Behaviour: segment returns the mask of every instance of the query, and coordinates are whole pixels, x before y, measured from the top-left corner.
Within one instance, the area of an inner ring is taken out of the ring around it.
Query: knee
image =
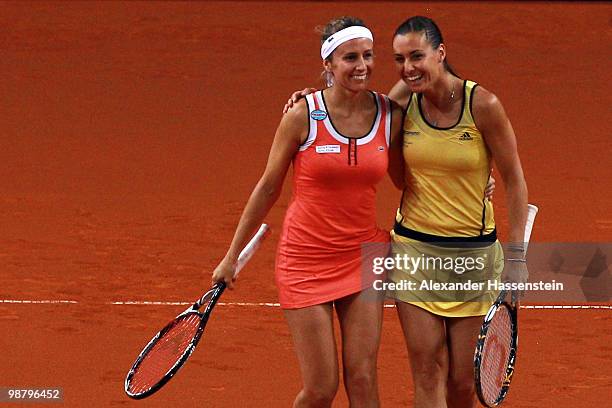
[[[323,407],[330,406],[338,390],[338,378],[334,377],[324,381],[320,381],[316,384],[312,384],[311,386],[304,386],[302,393],[303,399],[308,402],[309,406]]]
[[[474,381],[472,375],[465,375],[461,377],[451,376],[450,375],[447,381],[447,406],[450,408],[460,408],[473,407],[476,399]]]
[[[337,391],[337,383],[335,387],[331,386],[323,386],[314,388],[304,388],[302,391],[302,400],[307,403],[307,406],[318,407],[326,407],[331,406],[332,403]]]
[[[367,391],[372,389],[376,387],[377,376],[376,375],[376,366],[371,367],[368,365],[358,368],[360,369],[347,370],[346,377],[345,379],[347,388],[354,390],[358,390]]]
[[[447,375],[447,368],[444,358],[438,358],[433,356],[429,356],[426,358],[414,358],[412,362],[413,381],[416,387],[433,392],[441,387]]]
[[[469,375],[465,375],[461,377],[449,376],[447,383],[448,390],[448,394],[451,395],[456,396],[462,399],[472,399],[475,394],[475,386],[473,376]]]

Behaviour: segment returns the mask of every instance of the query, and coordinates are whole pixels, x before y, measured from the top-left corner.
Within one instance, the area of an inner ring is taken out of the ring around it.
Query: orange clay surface
[[[281,310],[274,307],[218,306],[200,347],[177,377],[155,396],[137,403],[123,393],[123,379],[132,362],[151,335],[185,306],[111,305],[115,301],[191,301],[209,285],[210,272],[224,253],[242,208],[262,171],[283,104],[292,90],[319,85],[319,45],[313,28],[338,15],[356,15],[366,20],[376,36],[377,65],[371,88],[386,93],[397,79],[390,46],[393,28],[414,13],[432,16],[444,31],[450,62],[462,76],[476,80],[500,97],[515,128],[532,201],[541,206],[534,241],[612,241],[610,106],[609,68],[612,8],[609,4],[451,3],[366,2],[333,4],[297,2],[89,3],[2,2],[0,12],[0,300],[73,300],[77,304],[0,304],[0,386],[63,387],[65,407],[289,407],[300,386],[299,369]],[[519,362],[506,407],[604,407],[612,387],[612,313],[608,310],[522,310]],[[382,402],[385,407],[409,406],[413,397],[407,355],[394,309],[386,309],[379,368]],[[224,302],[276,302],[273,274],[274,253],[283,215],[291,194],[288,182],[281,198],[267,219],[274,232],[242,274],[237,290],[223,295]],[[387,180],[379,188],[379,225],[389,227],[400,196]],[[508,226],[501,180],[495,198],[497,221],[503,237]],[[347,406],[346,395],[340,390],[335,407]]]

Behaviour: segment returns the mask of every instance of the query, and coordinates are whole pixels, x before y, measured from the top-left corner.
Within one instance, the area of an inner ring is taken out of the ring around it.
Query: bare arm
[[[514,131],[499,99],[494,94],[479,86],[475,91],[473,110],[476,126],[481,132],[496,164],[506,188],[506,201],[509,214],[510,230],[510,243],[522,243],[524,239],[524,230],[527,214],[528,191],[517,149],[517,143]]]
[[[403,190],[405,186],[405,163],[403,155],[403,121],[404,117],[402,108],[395,102],[391,101],[392,117],[391,131],[389,147],[389,160],[388,173],[392,181],[396,188]]]
[[[410,90],[408,86],[404,81],[400,79],[392,88],[389,93],[389,98],[396,102],[401,108],[401,109],[405,110],[407,106],[411,96]]]
[[[292,160],[300,145],[307,137],[307,126],[306,103],[302,101],[297,103],[294,109],[284,115],[277,130],[269,155],[267,164],[263,174],[252,192],[244,209],[229,248],[224,258],[214,271],[212,279],[213,283],[223,280],[232,288],[235,265],[240,252],[262,222],[280,195],[285,177]]]

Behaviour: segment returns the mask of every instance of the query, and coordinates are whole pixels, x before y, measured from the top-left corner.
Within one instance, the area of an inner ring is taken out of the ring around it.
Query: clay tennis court
[[[63,387],[65,407],[288,407],[300,387],[298,366],[281,309],[259,304],[277,302],[273,273],[275,245],[290,195],[290,183],[267,219],[274,232],[243,272],[236,291],[225,293],[197,350],[178,376],[152,398],[132,402],[123,392],[123,377],[150,336],[185,306],[167,303],[194,301],[209,284],[211,270],[223,255],[246,199],[262,171],[283,104],[292,90],[320,85],[319,44],[313,28],[338,15],[356,15],[364,19],[376,36],[377,67],[371,88],[386,93],[397,79],[392,62],[391,41],[394,28],[410,15],[424,14],[436,19],[444,34],[451,64],[463,76],[477,81],[500,96],[515,129],[532,202],[541,208],[533,238],[536,242],[612,242],[612,197],[609,193],[611,140],[608,125],[612,103],[609,74],[612,10],[610,4],[345,2],[336,4],[299,2],[99,3],[3,2],[0,6],[0,262],[0,387]],[[608,309],[550,310],[522,309],[518,364],[506,407],[588,407],[605,405],[612,385],[612,311]],[[379,368],[382,403],[385,407],[410,406],[413,397],[407,357],[395,309],[386,309]],[[400,195],[387,180],[379,188],[379,225],[389,227]],[[501,181],[495,196],[496,218],[503,237],[508,228]],[[342,389],[334,406],[348,406]]]

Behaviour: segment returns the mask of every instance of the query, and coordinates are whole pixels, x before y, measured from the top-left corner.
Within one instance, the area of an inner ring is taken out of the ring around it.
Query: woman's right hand
[[[304,88],[303,90],[299,91],[295,91],[288,100],[283,109],[283,114],[287,113],[293,106],[296,102],[297,102],[302,98],[309,94],[316,92],[318,90],[315,88]]]
[[[235,263],[229,262],[225,257],[215,269],[212,275],[212,285],[222,281],[226,284],[227,288],[232,289],[234,288],[234,284],[236,280],[235,273],[236,270]]]
[[[496,181],[492,174],[493,169],[491,169],[491,171],[485,190],[485,197],[490,201],[492,201],[494,192],[496,187]]]

